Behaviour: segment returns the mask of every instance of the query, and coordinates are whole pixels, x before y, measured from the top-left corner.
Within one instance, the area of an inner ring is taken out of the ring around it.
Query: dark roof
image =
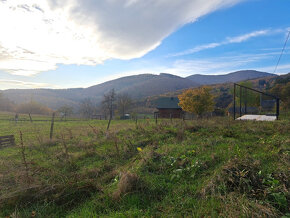
[[[179,103],[179,99],[176,97],[163,97],[158,99],[157,98],[156,104],[156,108],[161,109],[181,109],[181,107],[177,104]]]

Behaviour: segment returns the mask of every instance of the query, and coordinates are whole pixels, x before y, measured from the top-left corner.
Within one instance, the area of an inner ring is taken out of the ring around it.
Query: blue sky
[[[87,0],[74,5],[80,12],[76,15],[70,12],[67,5],[52,5],[48,3],[36,7],[33,1],[28,0],[22,5],[11,1],[16,10],[10,11],[11,5],[7,5],[9,1],[0,2],[0,13],[2,9],[5,15],[10,17],[15,14],[15,20],[11,20],[11,27],[0,21],[0,27],[8,33],[0,41],[0,89],[19,88],[59,88],[86,87],[120,77],[144,73],[170,73],[184,77],[194,74],[221,74],[244,69],[253,69],[273,73],[287,35],[290,30],[290,0],[250,0],[246,1],[230,0],[211,0],[206,4],[199,0],[193,1],[184,0],[186,5],[182,7],[171,1],[165,6],[161,3],[153,8],[143,3],[139,0],[122,0],[123,4],[127,4],[123,12],[123,5],[109,5],[108,13],[114,14],[110,21],[106,20],[106,14],[102,14],[103,7],[108,8],[108,5],[95,5],[93,1]],[[31,39],[25,28],[16,31],[22,31],[26,40],[21,39],[22,32],[15,32],[18,37],[10,37],[18,26],[21,15],[34,20],[26,20],[24,26],[39,19],[46,23],[34,23],[38,30]],[[288,42],[276,73],[282,74],[290,72],[290,42]],[[167,15],[159,15],[157,10],[168,9]],[[48,38],[43,35],[49,26],[49,32],[54,31]],[[66,21],[62,17],[63,11],[70,13]],[[60,26],[54,25],[53,21],[63,21]],[[100,15],[91,15],[91,10],[97,13],[100,7]],[[69,31],[61,33],[62,37],[58,38],[59,32],[64,29]],[[153,10],[152,14],[147,15],[148,9]],[[48,16],[52,16],[52,22],[48,22]],[[71,41],[70,35],[78,35]],[[36,34],[40,34],[37,39],[32,39]],[[78,14],[85,13],[85,18]],[[82,36],[79,31],[85,31]],[[16,14],[18,9],[23,10]],[[44,38],[38,42],[39,38]]]

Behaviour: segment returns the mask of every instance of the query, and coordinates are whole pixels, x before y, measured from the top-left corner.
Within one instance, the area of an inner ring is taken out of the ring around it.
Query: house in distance
[[[178,104],[179,104],[179,99],[176,97],[162,97],[156,100],[156,107],[158,111],[159,112],[155,112],[155,117],[156,115],[160,118],[182,118],[184,114],[183,110],[182,109]]]

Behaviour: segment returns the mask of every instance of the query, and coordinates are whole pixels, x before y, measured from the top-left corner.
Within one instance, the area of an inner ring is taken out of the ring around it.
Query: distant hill
[[[223,75],[203,75],[197,74],[186,77],[186,78],[191,80],[197,83],[204,85],[208,85],[225,83],[230,82],[237,82],[245,80],[253,79],[270,76],[274,76],[276,74],[271,74],[269,73],[252,70],[241,70],[243,71],[238,71],[231,73]]]
[[[18,104],[26,103],[30,101],[34,101],[42,104],[49,107],[49,108],[56,109],[64,105],[69,105],[75,108],[79,106],[78,100],[82,98],[79,95],[83,89],[12,89],[8,90],[2,91],[3,95],[8,98],[12,101]]]
[[[64,105],[69,105],[77,107],[82,99],[89,98],[98,104],[100,103],[104,94],[114,88],[117,93],[127,93],[134,99],[138,99],[154,95],[157,95],[182,89],[199,86],[199,84],[185,78],[168,74],[161,73],[160,75],[146,74],[124,77],[93,86],[87,88],[71,89],[27,89],[23,90],[19,89],[7,90],[3,91],[4,96],[18,104],[33,100],[54,109],[56,109]]]
[[[287,73],[289,74],[279,76],[275,74],[266,74],[266,76],[252,79],[237,81],[235,82],[239,82],[246,81],[252,83],[254,89],[258,89],[260,88],[259,83],[261,81],[265,81],[266,85],[263,91],[268,92],[275,84],[278,81],[282,80],[288,82],[290,73]],[[228,91],[232,88],[233,88],[233,82],[226,82],[224,83],[207,84],[213,91],[214,95],[218,96],[222,93],[224,93],[227,95],[229,95]],[[165,97],[176,97],[181,94],[184,90],[178,90],[174,92],[163,93],[165,94],[152,96],[151,97],[145,100],[143,100],[143,104],[145,104],[145,102],[151,107],[155,108],[155,101],[160,98]],[[227,103],[222,101],[225,101],[223,100],[219,103]]]
[[[100,104],[104,94],[107,93],[114,88],[117,93],[128,93],[133,99],[140,100],[140,99],[152,96],[156,96],[202,85],[219,84],[227,82],[236,82],[244,80],[269,76],[273,76],[273,74],[249,70],[245,71],[240,71],[224,75],[194,75],[184,78],[169,74],[161,73],[160,75],[146,74],[137,75],[124,77],[86,88],[62,89],[14,89],[2,91],[5,97],[6,97],[18,104],[27,102],[32,100],[38,102],[51,108],[56,109],[64,105],[69,105],[77,108],[82,99],[89,98],[98,105]]]
[[[186,88],[195,87],[201,85],[191,80],[174,75],[161,73],[160,75],[144,74],[134,76],[130,76],[106,82],[99,85],[93,86],[88,88],[83,91],[83,94],[87,96],[95,95],[96,93],[101,94],[102,98],[103,94],[114,88],[117,93],[127,93],[133,98],[141,98],[154,95],[158,93],[160,94],[164,93],[178,90]]]

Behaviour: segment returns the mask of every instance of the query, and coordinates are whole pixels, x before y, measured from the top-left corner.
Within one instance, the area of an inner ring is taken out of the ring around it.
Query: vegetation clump
[[[125,173],[121,173],[121,174],[117,189],[114,193],[113,195],[114,199],[118,199],[122,196],[132,192],[136,192],[137,190],[141,188],[140,179],[136,174],[128,172],[123,172]]]
[[[263,173],[261,169],[261,165],[260,161],[249,158],[243,159],[234,158],[224,165],[221,172],[212,180],[209,183],[202,191],[202,196],[207,197],[211,194],[222,197],[227,195],[230,193],[235,193],[238,195],[245,195],[252,199],[263,202],[270,205],[271,210],[274,212],[276,207],[280,214],[284,213],[289,209],[288,207],[290,199],[289,191],[289,182],[285,173],[275,173],[267,174]]]

